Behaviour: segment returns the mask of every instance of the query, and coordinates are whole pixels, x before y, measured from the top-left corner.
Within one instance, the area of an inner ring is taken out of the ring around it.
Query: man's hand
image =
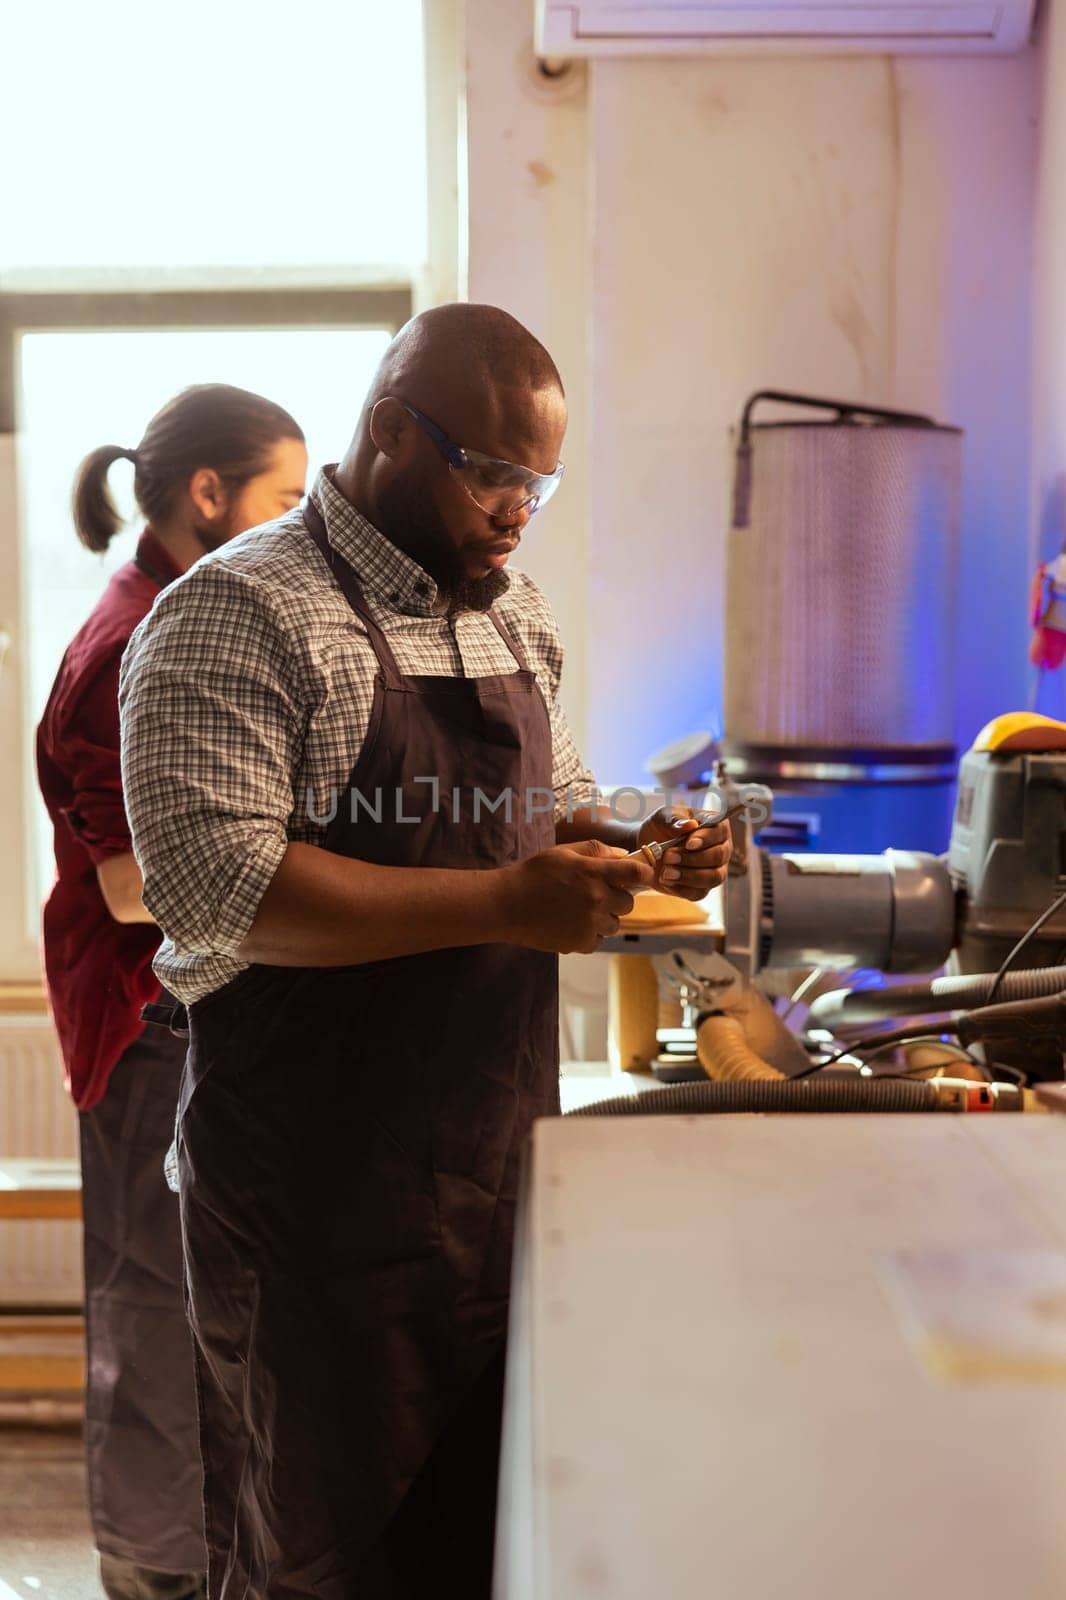
[[[677,838],[678,849],[665,852],[653,886],[663,892],[698,902],[725,880],[732,849],[731,831],[728,821],[712,825],[701,824],[690,808],[683,806],[663,806],[644,821],[638,835],[640,845]]]
[[[655,872],[646,862],[629,857],[623,850],[592,840],[548,849],[515,866],[498,869],[500,887],[504,897],[507,942],[556,953],[594,953],[601,939],[618,931],[619,918],[633,908],[633,891],[654,886]]]

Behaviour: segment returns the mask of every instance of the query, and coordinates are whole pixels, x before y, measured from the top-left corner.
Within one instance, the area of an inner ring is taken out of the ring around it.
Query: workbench
[[[1066,1116],[577,1117],[541,1121],[534,1129],[517,1241],[500,1500],[496,1600],[1015,1600],[1063,1600],[1066,1579]]]

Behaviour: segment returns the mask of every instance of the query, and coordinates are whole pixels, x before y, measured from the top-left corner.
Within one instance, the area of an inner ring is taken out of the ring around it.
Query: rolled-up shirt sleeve
[[[294,801],[293,778],[303,738],[299,657],[270,601],[247,575],[208,559],[164,592],[130,641],[120,674],[123,786],[134,851],[144,880],[144,903],[180,955],[235,955],[252,925],[261,900],[285,853]]]
[[[120,766],[120,741],[118,696],[119,656],[117,652],[102,662],[94,678],[88,683],[65,732],[64,751],[72,792],[70,804],[61,809],[66,824],[85,849],[94,866],[132,849],[123,799]]]
[[[582,761],[560,701],[556,698],[551,708],[551,719],[553,750],[553,787],[555,795],[555,820],[570,819],[576,812],[596,807],[599,798],[598,789],[593,773]]]

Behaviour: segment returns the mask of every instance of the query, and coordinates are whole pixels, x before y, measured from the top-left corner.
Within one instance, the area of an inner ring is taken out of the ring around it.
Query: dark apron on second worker
[[[488,1600],[501,1377],[521,1147],[536,1116],[558,1112],[558,961],[549,954],[496,943],[331,969],[252,967],[190,1009],[190,1050],[179,1115],[178,1148],[190,1315],[196,1342],[211,1600],[359,1600],[456,1592],[471,1600]],[[308,503],[303,511],[312,536],[369,636],[379,665],[370,721],[348,794],[342,794],[323,843],[332,853],[392,866],[487,870],[520,861],[554,844],[549,713],[522,650],[494,612],[489,615],[518,664],[514,673],[476,678],[402,675],[347,563],[329,544],[321,515]],[[366,812],[381,799],[381,822]]]

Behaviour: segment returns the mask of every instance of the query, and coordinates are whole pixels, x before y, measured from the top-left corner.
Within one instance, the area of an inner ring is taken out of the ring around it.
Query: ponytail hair
[[[136,450],[104,445],[88,453],[78,471],[73,494],[73,518],[80,541],[92,551],[105,551],[122,523],[107,486],[107,474],[114,461],[123,457],[135,463],[134,493],[139,509],[149,524],[163,522],[197,470],[212,468],[229,490],[238,490],[252,478],[268,469],[274,447],[284,438],[304,442],[304,434],[289,412],[258,394],[225,384],[198,384],[182,391],[152,417]]]
[[[110,466],[118,459],[136,460],[136,452],[122,447],[109,445],[96,448],[85,457],[78,469],[72,499],[73,520],[80,542],[91,551],[104,553],[123,524],[106,483]]]

